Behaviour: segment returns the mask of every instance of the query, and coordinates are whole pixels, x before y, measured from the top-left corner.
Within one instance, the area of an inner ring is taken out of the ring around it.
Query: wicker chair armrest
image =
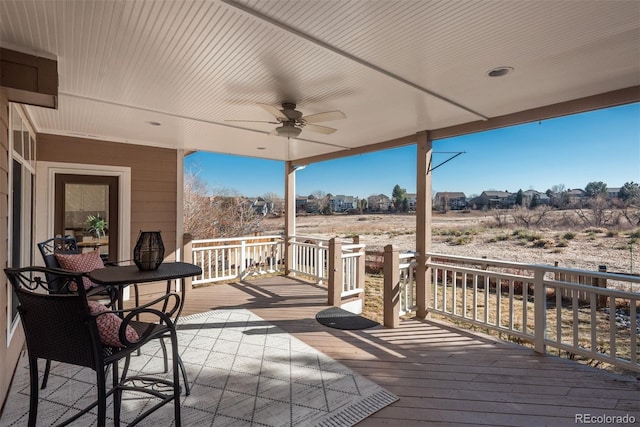
[[[118,333],[121,343],[126,347],[136,346],[138,342],[147,340],[148,336],[154,333],[154,328],[147,328],[137,341],[133,342],[129,341],[126,336],[126,332],[127,326],[139,316],[144,313],[154,315],[157,319],[157,324],[164,324],[170,328],[174,327],[173,316],[179,308],[180,304],[180,296],[176,293],[169,293],[141,306],[120,310],[109,310],[98,313],[94,315],[96,317],[109,314],[114,314],[123,319]],[[163,303],[163,311],[153,307],[159,303]],[[156,323],[150,320],[149,325],[156,324]]]
[[[128,317],[133,317],[144,313],[153,312],[149,310],[159,303],[164,303],[162,310],[153,309],[156,311],[171,318],[174,316],[180,305],[180,295],[174,292],[173,291],[143,305],[121,310],[110,310],[109,313],[115,314],[124,319]],[[172,300],[174,304],[170,304]]]

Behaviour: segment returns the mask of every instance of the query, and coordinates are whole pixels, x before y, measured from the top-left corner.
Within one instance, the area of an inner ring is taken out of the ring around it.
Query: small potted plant
[[[95,233],[97,240],[105,236],[107,231],[107,224],[106,220],[99,215],[88,215],[86,222],[88,226],[87,230],[91,233]]]

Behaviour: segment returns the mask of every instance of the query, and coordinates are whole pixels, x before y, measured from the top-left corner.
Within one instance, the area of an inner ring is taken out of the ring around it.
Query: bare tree
[[[588,210],[584,209],[577,209],[576,212],[579,217],[584,223],[585,225],[597,227],[605,227],[614,224],[616,217],[615,212],[610,207],[610,203],[607,199],[606,194],[600,193],[593,197],[590,201]]]
[[[185,232],[189,233],[196,239],[210,238],[214,236],[214,229],[212,220],[212,212],[209,195],[210,191],[207,184],[200,178],[196,172],[190,171],[186,171],[184,178],[184,228]]]
[[[512,216],[516,225],[522,225],[527,228],[538,228],[544,226],[547,214],[553,209],[548,206],[539,206],[534,209],[529,209],[522,206],[518,206],[512,210]]]
[[[196,239],[245,236],[261,231],[262,223],[262,217],[257,215],[250,202],[247,198],[226,190],[218,190],[214,191],[195,173],[190,171],[185,173],[184,184],[184,226],[185,232],[189,233]]]
[[[495,209],[493,211],[493,216],[496,221],[497,225],[502,228],[508,225],[508,216],[505,210]]]

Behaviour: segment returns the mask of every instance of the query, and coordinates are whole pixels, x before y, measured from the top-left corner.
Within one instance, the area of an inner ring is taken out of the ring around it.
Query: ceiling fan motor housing
[[[303,113],[297,110],[296,109],[296,104],[292,103],[286,103],[286,102],[282,104],[283,109],[282,111],[285,116],[290,120],[294,121],[298,120],[302,117]]]

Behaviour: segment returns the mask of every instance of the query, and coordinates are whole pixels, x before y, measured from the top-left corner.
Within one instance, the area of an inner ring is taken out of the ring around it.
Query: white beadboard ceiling
[[[640,2],[636,0],[487,0],[483,1],[297,0],[120,0],[98,1],[51,0],[29,1],[1,0],[0,5],[0,44],[4,47],[59,60],[59,109],[27,108],[38,132],[77,136],[283,160],[301,158],[369,145],[429,130],[452,126],[640,85]],[[296,141],[267,135],[276,125],[228,120],[273,120],[257,103],[280,105],[283,101],[294,102],[305,115],[340,109],[348,118],[320,124],[336,128],[337,133],[325,135],[304,130]],[[512,66],[515,71],[501,78],[488,78],[487,71],[499,66]]]

